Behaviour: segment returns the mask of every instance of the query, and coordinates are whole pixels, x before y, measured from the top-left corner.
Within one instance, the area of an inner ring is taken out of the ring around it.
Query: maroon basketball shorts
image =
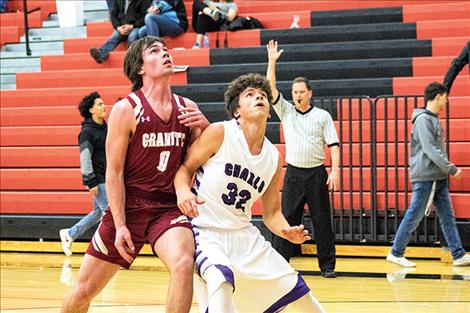
[[[160,236],[166,231],[174,227],[183,227],[191,229],[191,224],[188,219],[176,206],[164,207],[158,202],[140,198],[132,198],[127,200],[126,207],[126,225],[130,233],[135,249],[132,255],[134,260],[146,242],[150,243],[153,249],[155,243]],[[91,241],[86,253],[100,259],[123,267],[129,269],[132,263],[129,263],[121,257],[114,244],[115,240],[116,231],[112,215],[109,207]]]

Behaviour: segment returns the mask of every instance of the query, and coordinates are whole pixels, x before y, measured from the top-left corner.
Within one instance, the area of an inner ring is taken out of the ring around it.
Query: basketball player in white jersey
[[[174,180],[178,206],[186,215],[193,217],[192,221],[196,244],[195,292],[198,299],[200,312],[279,312],[288,305],[298,312],[324,312],[323,308],[313,296],[303,279],[271,246],[251,223],[251,209],[254,202],[261,197],[263,205],[263,221],[273,233],[294,243],[301,243],[310,238],[303,225],[290,227],[282,214],[279,197],[279,184],[283,163],[282,158],[276,148],[265,136],[266,124],[272,99],[270,86],[265,77],[258,74],[242,75],[230,84],[225,94],[226,109],[233,120],[211,124],[190,148],[186,160],[177,172]],[[195,172],[196,176],[192,189],[190,185]]]

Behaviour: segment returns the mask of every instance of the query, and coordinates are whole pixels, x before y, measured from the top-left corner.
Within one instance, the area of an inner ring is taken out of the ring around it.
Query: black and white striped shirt
[[[291,165],[302,168],[310,168],[319,166],[324,164],[326,158],[324,150],[325,145],[331,146],[339,143],[338,137],[331,115],[326,111],[317,107],[313,107],[304,113],[299,111],[279,93],[279,97],[273,106],[282,123],[286,145],[286,162]]]

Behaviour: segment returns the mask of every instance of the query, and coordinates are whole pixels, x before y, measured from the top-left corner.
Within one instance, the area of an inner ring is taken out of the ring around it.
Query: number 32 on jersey
[[[238,186],[234,183],[228,183],[227,187],[228,191],[228,193],[224,194],[221,195],[222,201],[227,205],[231,205],[229,206],[235,205],[236,210],[237,209],[241,209],[244,213],[245,211],[245,203],[249,200],[251,199],[251,193],[247,190],[242,190],[238,191]]]

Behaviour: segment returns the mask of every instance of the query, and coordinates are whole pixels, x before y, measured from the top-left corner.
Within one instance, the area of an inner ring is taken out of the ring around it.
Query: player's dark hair
[[[268,101],[271,106],[272,102],[272,93],[271,88],[268,81],[265,76],[259,74],[251,73],[249,74],[243,75],[232,81],[228,87],[224,95],[225,101],[226,111],[229,117],[233,119],[235,113],[239,107],[239,99],[241,94],[249,87],[256,88],[263,90],[267,95]]]
[[[83,98],[78,106],[79,111],[82,117],[85,119],[91,118],[92,114],[88,111],[92,108],[96,99],[101,98],[98,92],[92,92],[92,93],[88,95]]]
[[[147,36],[134,41],[129,47],[125,56],[124,64],[123,69],[124,73],[128,79],[132,82],[132,91],[135,91],[141,88],[143,85],[142,77],[139,73],[142,67],[143,63],[143,51],[149,47],[156,42],[162,43],[165,47],[167,46],[165,42],[162,38],[154,36]]]

